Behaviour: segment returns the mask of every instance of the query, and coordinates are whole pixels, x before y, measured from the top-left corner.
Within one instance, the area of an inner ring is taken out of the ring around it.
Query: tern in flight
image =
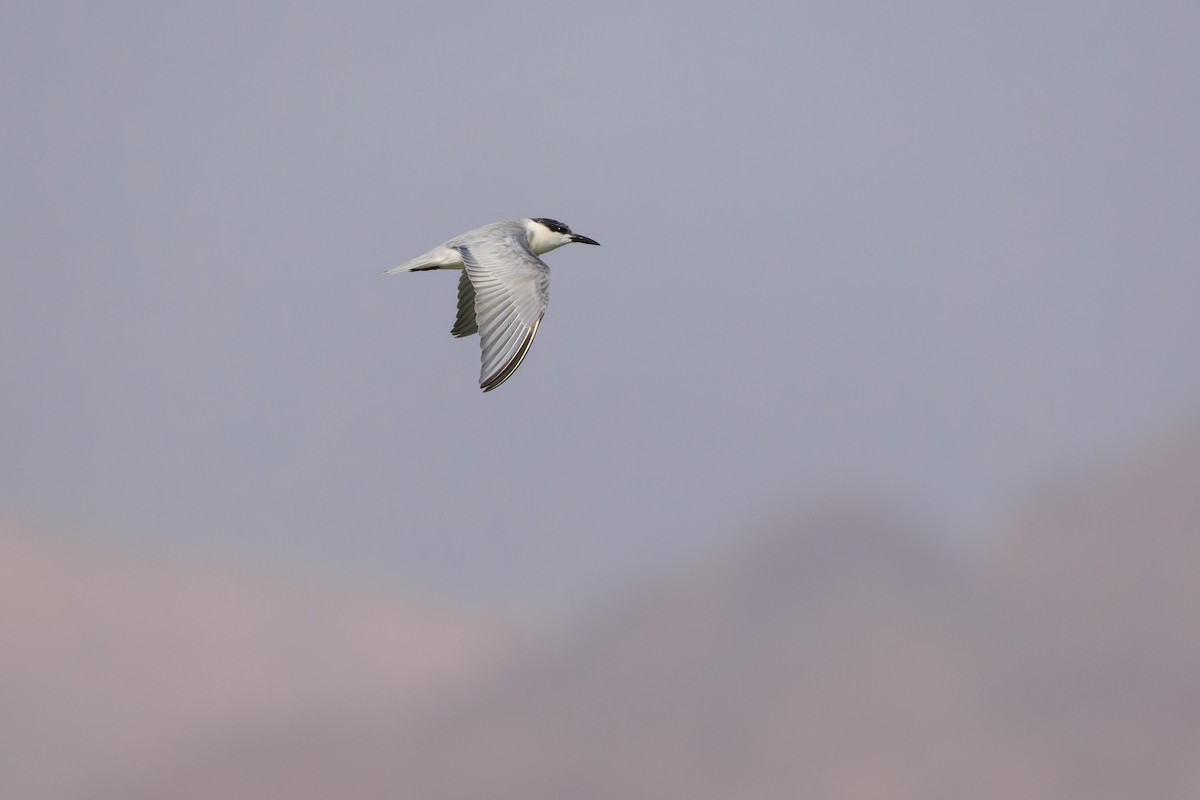
[[[388,270],[383,274],[450,269],[463,270],[459,280],[457,315],[451,333],[458,338],[479,333],[481,350],[480,388],[486,392],[495,389],[513,374],[527,354],[548,305],[549,293],[549,268],[538,256],[570,243],[600,244],[590,238],[574,233],[563,223],[547,218],[525,218],[517,220],[493,223],[462,234],[418,257]]]

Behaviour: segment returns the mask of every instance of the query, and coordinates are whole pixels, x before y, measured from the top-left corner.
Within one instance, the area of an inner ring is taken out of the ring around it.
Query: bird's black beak
[[[590,238],[577,234],[571,234],[570,238],[572,242],[594,245],[599,246],[600,243]]]

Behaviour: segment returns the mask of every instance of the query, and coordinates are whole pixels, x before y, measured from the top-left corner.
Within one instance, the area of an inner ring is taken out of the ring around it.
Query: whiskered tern
[[[459,280],[457,315],[451,333],[458,338],[480,333],[481,359],[480,388],[486,392],[495,389],[513,374],[527,354],[548,305],[549,293],[549,268],[538,256],[570,243],[600,244],[590,238],[573,233],[566,224],[547,218],[525,218],[520,220],[492,223],[462,234],[418,257],[388,270],[382,274],[451,269],[463,270]]]

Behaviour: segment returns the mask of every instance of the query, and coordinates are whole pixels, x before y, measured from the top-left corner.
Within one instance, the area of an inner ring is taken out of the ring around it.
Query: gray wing
[[[454,337],[464,337],[472,335],[478,331],[475,313],[475,293],[474,288],[465,270],[460,275],[458,290],[458,300],[456,320],[451,332]]]
[[[481,340],[481,363],[480,386],[486,392],[498,387],[514,373],[527,353],[548,305],[549,289],[549,268],[528,249],[522,229],[515,229],[506,233],[460,242],[455,245],[463,257],[466,276],[475,293],[474,314]]]

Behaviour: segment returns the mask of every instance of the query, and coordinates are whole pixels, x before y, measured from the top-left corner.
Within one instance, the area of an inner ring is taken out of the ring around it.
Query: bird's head
[[[587,237],[573,233],[567,225],[549,218],[535,218],[525,220],[526,236],[531,249],[535,254],[539,255],[573,242],[595,245],[599,243]]]

